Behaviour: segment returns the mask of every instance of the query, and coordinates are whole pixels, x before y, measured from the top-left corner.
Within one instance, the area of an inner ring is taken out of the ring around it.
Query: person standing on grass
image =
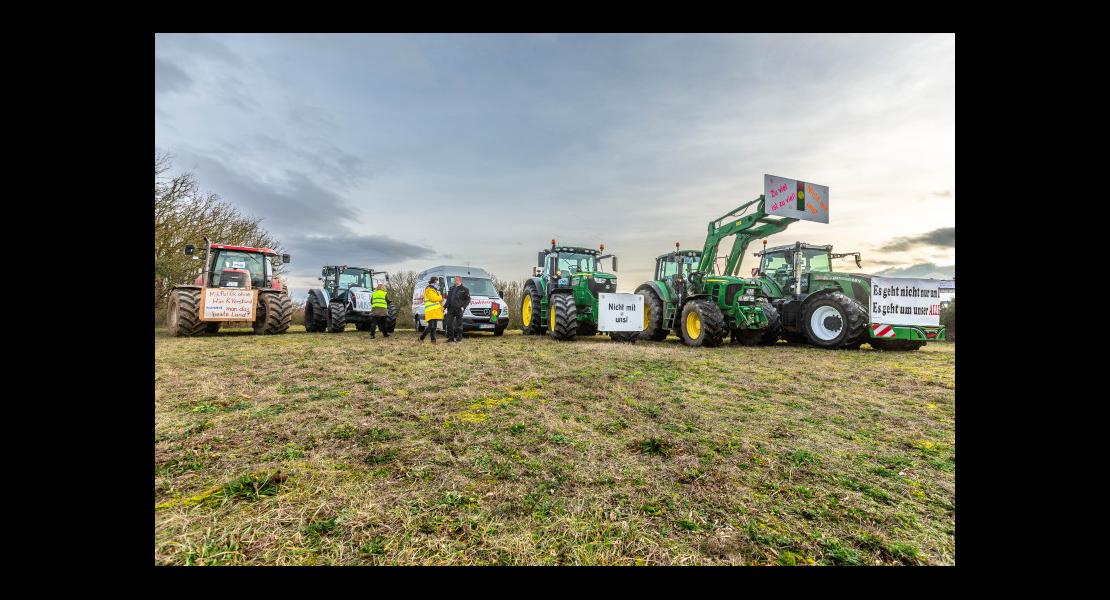
[[[448,292],[446,305],[447,311],[446,328],[449,342],[461,342],[463,330],[462,318],[463,312],[470,302],[469,290],[463,285],[461,276],[455,276],[453,285]]]
[[[443,310],[443,299],[436,286],[438,282],[438,277],[433,276],[430,280],[424,291],[424,301],[426,328],[421,334],[418,339],[418,343],[422,343],[426,335],[431,331],[431,342],[436,345],[436,330],[439,322],[443,320],[444,315]]]
[[[371,296],[371,308],[369,330],[370,338],[375,338],[375,328],[381,329],[383,337],[388,339],[389,335],[385,330],[385,325],[388,318],[388,302],[384,284],[379,282]]]

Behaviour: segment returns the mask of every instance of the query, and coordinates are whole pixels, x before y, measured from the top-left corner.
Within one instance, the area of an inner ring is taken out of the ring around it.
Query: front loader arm
[[[738,267],[744,252],[752,240],[769,236],[782,231],[798,219],[786,217],[770,217],[764,210],[764,196],[760,195],[757,199],[740,206],[721,217],[709,223],[707,236],[698,271],[708,274],[714,263],[721,241],[725,238],[733,235],[737,236],[729,255],[723,275],[733,275]],[[731,218],[746,211],[751,205],[756,205],[755,211],[748,215],[732,220]],[[731,219],[725,224],[720,224],[724,219]]]

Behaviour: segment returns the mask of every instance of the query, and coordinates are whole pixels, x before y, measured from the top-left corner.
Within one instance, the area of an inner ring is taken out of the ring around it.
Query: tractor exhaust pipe
[[[802,255],[800,245],[796,245],[794,253],[794,276],[795,280],[794,287],[795,287],[794,294],[799,297],[801,293],[801,281]]]
[[[203,287],[209,287],[209,272],[210,270],[209,265],[211,253],[210,251],[211,247],[211,241],[204,235],[205,247],[204,269],[203,276]]]

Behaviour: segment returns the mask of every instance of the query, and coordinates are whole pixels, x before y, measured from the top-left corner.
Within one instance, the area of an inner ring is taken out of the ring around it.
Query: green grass
[[[415,345],[412,331],[371,341],[362,333],[308,334],[296,327],[284,336],[254,336],[242,328],[190,339],[171,338],[156,330],[155,559],[158,564],[197,565],[427,564],[756,565],[905,565],[954,563],[954,343],[930,344],[919,352],[827,351],[783,344],[770,348],[689,349],[677,342],[616,344],[601,335],[566,344],[507,331],[504,337],[468,336],[463,347]]]

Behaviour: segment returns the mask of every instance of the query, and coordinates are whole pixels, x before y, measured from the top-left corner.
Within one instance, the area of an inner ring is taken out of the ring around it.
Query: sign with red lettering
[[[765,174],[764,179],[764,209],[767,214],[829,224],[829,192],[827,186]]]
[[[871,277],[870,323],[875,324],[914,326],[940,326],[940,306],[941,298],[939,289],[942,281],[933,279]]]
[[[200,310],[201,321],[226,321],[231,322],[240,321],[248,321],[253,322],[255,319],[258,291],[251,289],[207,288],[202,290]]]

